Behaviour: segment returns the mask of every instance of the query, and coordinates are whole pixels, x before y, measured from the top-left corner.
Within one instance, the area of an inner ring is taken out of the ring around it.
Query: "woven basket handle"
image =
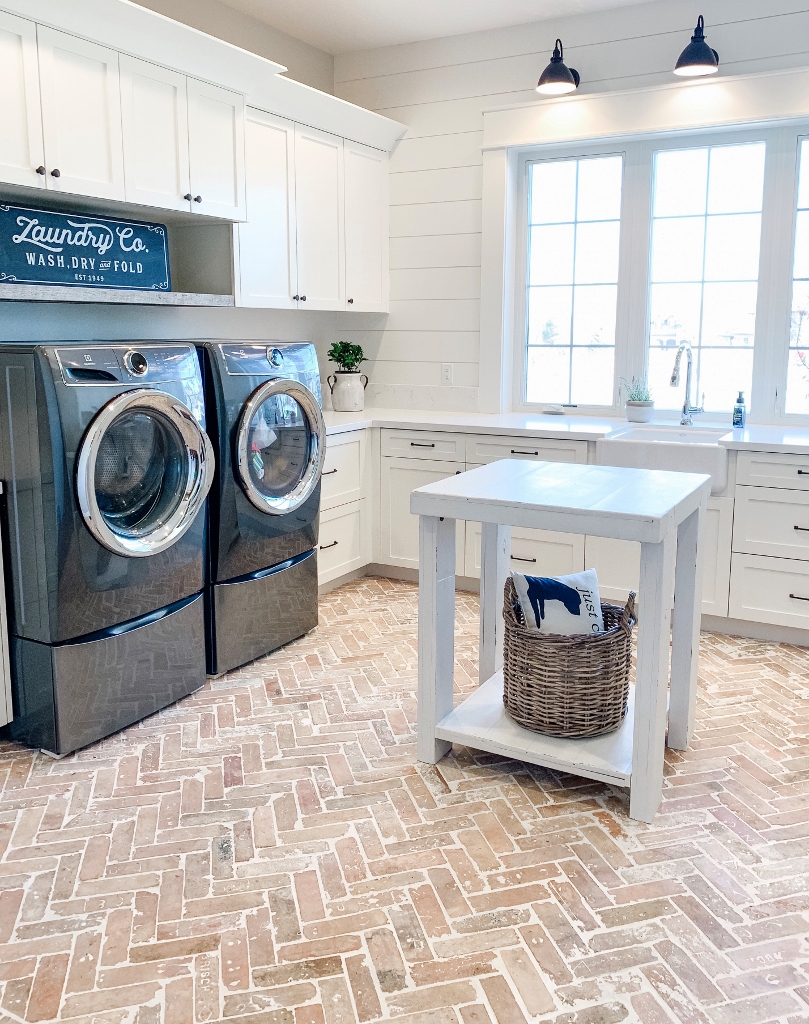
[[[636,592],[630,592],[624,609],[621,615],[620,625],[628,627],[631,619],[635,619],[637,623],[637,614],[635,606]]]

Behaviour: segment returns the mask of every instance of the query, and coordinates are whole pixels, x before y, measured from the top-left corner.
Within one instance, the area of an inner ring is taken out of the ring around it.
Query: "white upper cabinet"
[[[121,54],[120,59],[121,103],[123,136],[126,198],[128,202],[187,212],[191,207],[188,142],[188,113],[185,75]]]
[[[190,168],[192,211],[235,221],[246,220],[244,157],[244,122],[245,112],[244,97],[240,94],[189,78],[187,82]]]
[[[345,309],[343,140],[326,132],[295,125],[295,170],[297,245],[297,282],[300,308],[327,310]]]
[[[43,126],[48,187],[58,191],[105,199],[125,200],[118,59],[116,51],[76,37],[37,26]]]
[[[246,168],[248,221],[238,226],[241,305],[280,308],[295,308],[298,304],[294,297],[297,292],[297,274],[294,173],[294,154],[295,130],[293,122],[257,111],[250,111],[246,124]]]
[[[388,305],[388,214],[386,162],[388,157],[380,151],[345,140],[344,146],[346,308],[355,311],[385,311]]]
[[[0,95],[2,99],[2,115],[0,119],[0,180],[17,185],[45,187],[44,151],[41,120],[36,28],[32,22],[0,11]]]

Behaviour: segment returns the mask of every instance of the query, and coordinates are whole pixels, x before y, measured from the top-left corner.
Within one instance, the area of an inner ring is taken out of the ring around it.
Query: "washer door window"
[[[78,502],[86,524],[97,540],[114,553],[133,557],[153,555],[173,545],[190,527],[212,484],[214,460],[211,442],[185,404],[163,392],[145,389],[124,393],[105,406],[90,425],[80,448],[77,470]]]
[[[246,404],[242,413],[237,436],[237,467],[242,486],[251,503],[262,511],[271,514],[284,514],[299,508],[313,493],[320,478],[325,450],[325,427],[319,403],[311,391],[299,382],[278,378],[264,384],[255,391]]]

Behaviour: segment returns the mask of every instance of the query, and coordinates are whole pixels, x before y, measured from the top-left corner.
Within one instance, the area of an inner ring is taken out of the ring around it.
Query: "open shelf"
[[[234,296],[227,294],[198,293],[178,291],[164,292],[141,290],[124,290],[90,287],[4,283],[0,283],[0,300],[119,304],[126,305],[183,306],[234,306]]]
[[[436,737],[514,759],[628,788],[631,779],[634,717],[634,686],[630,686],[628,710],[621,727],[614,732],[601,736],[577,739],[568,739],[545,736],[522,728],[508,716],[503,703],[503,673],[499,670],[437,724],[435,731]]]

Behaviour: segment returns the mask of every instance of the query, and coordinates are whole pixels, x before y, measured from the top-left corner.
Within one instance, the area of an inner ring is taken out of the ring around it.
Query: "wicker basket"
[[[566,738],[594,736],[617,730],[626,715],[632,650],[632,631],[636,621],[635,592],[631,593],[625,608],[601,602],[605,629],[602,633],[570,636],[530,631],[526,628],[513,582],[510,576],[506,581],[504,597],[504,704],[511,718],[519,725],[536,732]]]

